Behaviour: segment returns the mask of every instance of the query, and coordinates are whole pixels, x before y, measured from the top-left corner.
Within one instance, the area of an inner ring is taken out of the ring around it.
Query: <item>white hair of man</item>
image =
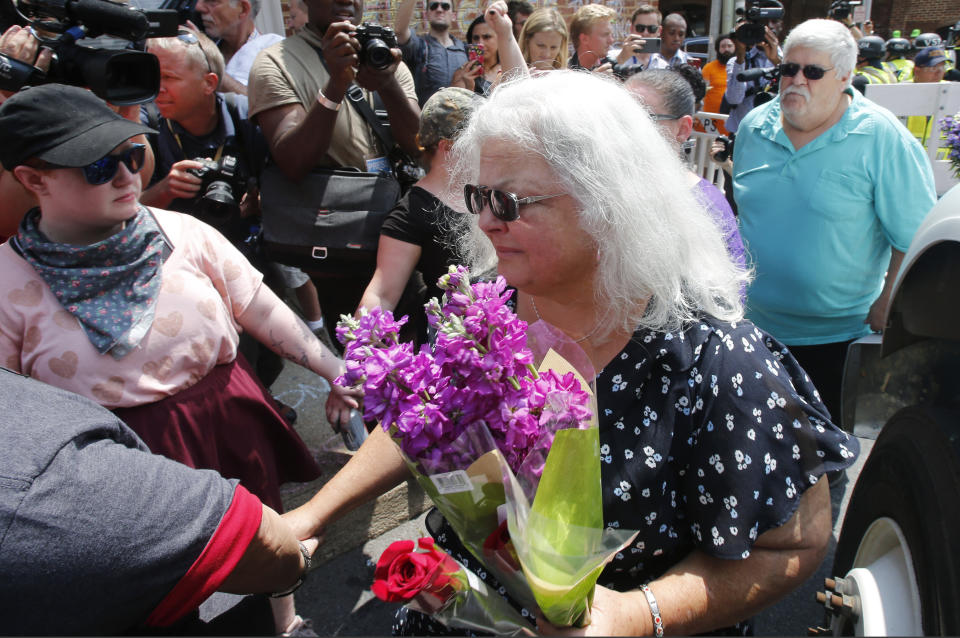
[[[685,18],[681,14],[675,13],[671,13],[664,17],[662,24],[663,27],[669,27],[674,26],[686,28],[687,24]]]
[[[260,11],[261,7],[261,0],[245,0],[250,3],[251,9],[249,19],[252,20],[257,17]],[[229,0],[231,6],[235,7],[243,0]]]
[[[177,36],[147,39],[147,50],[154,49],[162,49],[170,51],[179,50],[185,51],[187,59],[190,63],[191,67],[201,73],[211,72],[216,74],[219,83],[222,79],[224,74],[225,64],[223,56],[214,42],[204,34],[185,27],[181,27]],[[180,36],[187,38],[196,37],[196,42],[189,42]]]
[[[791,31],[786,40],[783,47],[784,58],[788,57],[792,48],[801,47],[824,52],[829,55],[837,77],[849,76],[847,84],[849,86],[856,64],[858,52],[857,43],[852,36],[848,27],[839,21],[824,19],[810,19],[800,24]]]
[[[749,274],[731,261],[719,227],[688,187],[687,173],[672,147],[665,141],[646,111],[618,82],[578,71],[556,71],[532,78],[512,80],[500,85],[477,109],[452,149],[455,166],[450,186],[462,192],[463,183],[475,183],[482,148],[488,141],[502,140],[543,158],[580,207],[579,224],[598,244],[598,273],[594,288],[596,303],[609,311],[608,330],[644,327],[659,331],[677,330],[704,312],[725,320],[738,320],[744,315],[739,293]],[[467,228],[461,228],[461,254],[473,265],[483,266],[493,249],[478,227],[478,215],[463,215]]]

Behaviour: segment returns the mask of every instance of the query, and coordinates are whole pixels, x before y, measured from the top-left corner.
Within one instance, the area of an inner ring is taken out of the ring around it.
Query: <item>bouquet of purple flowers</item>
[[[420,472],[432,474],[465,468],[462,446],[455,444],[473,423],[485,423],[497,446],[515,473],[534,446],[550,448],[552,430],[590,424],[591,398],[571,371],[561,375],[551,370],[538,373],[526,341],[526,325],[507,305],[513,291],[507,291],[504,278],[469,285],[469,271],[460,265],[438,281],[445,293],[443,306],[435,298],[426,305],[429,324],[437,333],[434,348],[424,345],[415,353],[412,343],[398,343],[399,329],[408,319],[394,320],[392,313],[376,308],[357,319],[344,316],[336,330],[337,337],[345,346],[346,374],[337,382],[364,389],[364,419],[378,421],[396,439],[407,458],[415,460]]]
[[[425,306],[436,341],[415,351],[412,344],[398,342],[399,329],[406,321],[378,308],[354,318],[343,316],[336,335],[345,348],[346,373],[336,382],[364,389],[364,419],[379,422],[397,443],[410,469],[465,545],[526,609],[539,609],[556,625],[584,624],[589,621],[589,604],[597,577],[606,561],[629,541],[634,532],[605,529],[602,513],[596,402],[585,378],[594,379],[587,358],[572,341],[539,321],[529,328],[511,309],[505,279],[470,284],[467,268],[455,266],[437,282],[444,292],[442,303],[434,298]],[[556,352],[588,364],[584,375]],[[537,362],[527,342],[538,344]]]

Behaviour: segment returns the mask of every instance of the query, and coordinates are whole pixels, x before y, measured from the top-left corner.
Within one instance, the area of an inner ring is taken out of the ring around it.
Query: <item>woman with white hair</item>
[[[781,344],[743,320],[740,290],[747,274],[731,260],[717,225],[688,188],[684,168],[642,107],[619,84],[587,73],[559,71],[502,85],[478,109],[454,145],[456,183],[463,186],[468,211],[465,247],[474,264],[495,258],[499,271],[516,290],[516,310],[522,320],[549,322],[581,346],[597,371],[604,518],[607,526],[639,531],[637,538],[607,565],[596,588],[588,633],[602,635],[690,634],[715,631],[739,623],[792,590],[815,571],[824,555],[831,531],[829,490],[823,474],[846,467],[859,450],[856,441],[833,426],[804,373]],[[289,516],[302,538],[314,535],[330,520],[404,477],[406,471],[389,437],[378,428],[357,454],[309,503]],[[557,631],[540,620],[540,631]]]

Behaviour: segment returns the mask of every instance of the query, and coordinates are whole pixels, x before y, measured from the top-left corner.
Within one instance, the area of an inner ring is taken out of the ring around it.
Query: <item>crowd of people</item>
[[[454,263],[506,278],[520,319],[547,322],[579,344],[597,373],[605,525],[641,531],[604,570],[593,600],[591,631],[600,635],[745,631],[753,614],[792,591],[818,568],[831,536],[829,482],[858,456],[858,441],[840,428],[840,376],[849,342],[883,327],[894,281],[914,232],[936,200],[930,163],[914,133],[855,88],[880,72],[914,82],[944,81],[948,59],[941,42],[858,39],[844,20],[810,19],[787,31],[779,18],[762,25],[763,38],[748,47],[733,33],[714,38],[715,59],[698,70],[682,47],[689,28],[685,16],[642,4],[629,17],[629,33],[618,50],[612,34],[621,17],[607,5],[583,4],[567,23],[556,9],[495,0],[469,25],[464,42],[453,35],[456,0],[426,0],[415,29],[415,0],[399,1],[387,59],[374,61],[358,38],[362,0],[309,0],[291,7],[288,38],[257,32],[258,0],[197,0],[202,25],[183,24],[175,35],[146,41],[161,69],[158,96],[143,107],[114,107],[84,88],[48,83],[0,94],[0,263],[0,404],[6,413],[0,490],[0,572],[0,627],[13,633],[236,632],[312,635],[309,620],[297,615],[291,591],[304,579],[325,526],[410,476],[392,440],[376,423],[358,452],[307,504],[283,514],[280,484],[317,478],[320,468],[295,429],[296,414],[269,393],[285,359],[306,367],[330,384],[326,418],[338,430],[364,398],[335,382],[346,368],[329,336],[331,318],[365,308],[414,309],[439,292],[435,281]],[[264,252],[260,236],[261,204],[269,195],[268,169],[295,186],[326,170],[396,178],[403,163],[418,166],[382,223],[375,264],[322,274]],[[735,134],[726,194],[691,169],[685,150],[699,110],[729,115],[718,132]],[[0,36],[0,53],[43,69],[52,63],[33,30],[14,26]],[[228,625],[200,621],[196,607],[214,591],[274,595],[246,599]],[[393,629],[399,634],[446,633],[426,617],[404,612]],[[738,80],[742,71],[770,66],[779,73],[776,95],[771,74]],[[428,327],[415,316],[408,339],[429,343]],[[439,543],[456,554],[456,534],[443,524]],[[531,631],[562,632],[531,613]],[[64,604],[57,614],[43,613],[52,594]]]

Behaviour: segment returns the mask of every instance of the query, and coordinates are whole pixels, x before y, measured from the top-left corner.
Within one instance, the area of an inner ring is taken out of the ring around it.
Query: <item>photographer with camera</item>
[[[482,73],[482,66],[468,56],[466,43],[450,35],[451,26],[456,25],[456,9],[455,0],[424,0],[424,16],[429,27],[427,34],[418,35],[410,27],[416,0],[402,0],[397,8],[394,23],[394,28],[404,62],[412,72],[420,107],[439,89],[448,86],[466,86],[461,77],[468,76],[470,81]]]
[[[761,0],[746,10],[746,22],[739,26],[733,34],[734,48],[734,56],[728,60],[726,69],[727,81],[724,99],[729,110],[729,116],[726,125],[728,131],[735,133],[742,118],[758,104],[764,102],[762,97],[759,102],[756,96],[765,93],[773,81],[770,77],[762,76],[746,80],[738,78],[744,71],[774,67],[779,64],[782,56],[776,28],[782,28],[783,6],[776,0]]]
[[[865,36],[853,20],[851,15],[853,6],[862,5],[862,0],[834,0],[831,4],[828,10],[828,18],[839,22],[848,28],[852,37],[856,42]]]
[[[276,167],[290,183],[301,184],[311,179],[312,170],[346,168],[392,176],[391,162],[398,149],[414,157],[420,154],[416,141],[420,112],[413,77],[405,65],[392,30],[376,25],[359,25],[364,9],[361,0],[312,0],[308,3],[309,22],[302,31],[261,52],[253,65],[249,89],[250,113],[262,129]],[[332,284],[318,286],[319,300],[328,317],[353,312],[370,276],[355,267],[325,265]],[[369,115],[377,102],[389,122],[389,133],[395,143],[389,149]],[[273,194],[266,185],[261,192],[265,201]],[[371,37],[375,32],[384,37]]]

